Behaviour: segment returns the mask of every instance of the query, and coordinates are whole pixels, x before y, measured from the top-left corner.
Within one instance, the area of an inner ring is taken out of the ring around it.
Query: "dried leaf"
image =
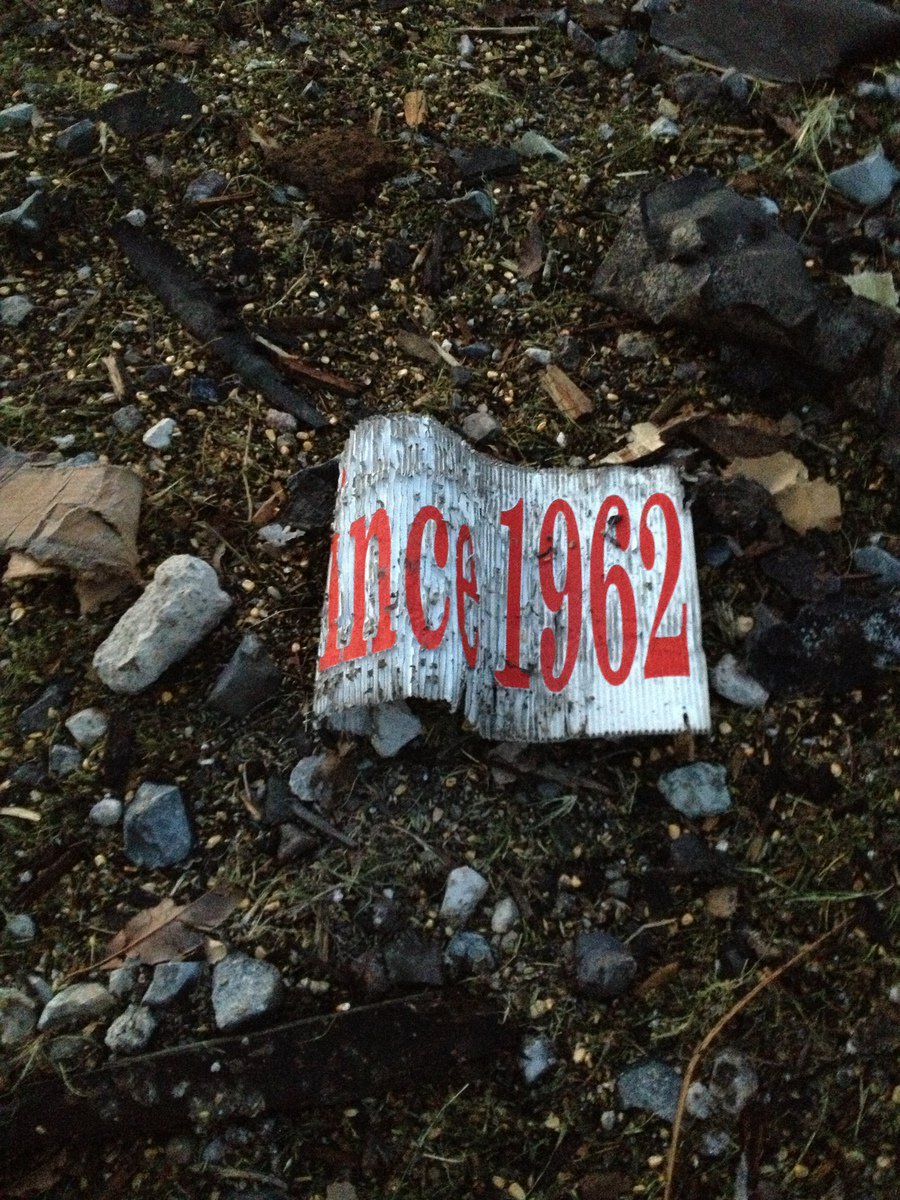
[[[419,88],[406,93],[404,100],[404,116],[407,126],[417,129],[424,121],[427,114],[427,106],[425,92]]]
[[[232,888],[224,887],[214,889],[187,905],[178,905],[170,898],[166,898],[157,905],[135,915],[107,946],[107,957],[95,966],[113,969],[129,958],[149,966],[168,961],[178,961],[200,950],[206,941],[200,930],[208,930],[222,923],[234,909],[238,901],[238,895]]]
[[[0,808],[0,817],[4,817],[34,822],[38,822],[42,819],[40,813],[34,810],[16,806],[7,806]]]
[[[782,451],[761,457],[736,459],[721,473],[725,479],[740,477],[752,480],[760,484],[773,496],[786,489],[808,479],[808,473],[803,463],[788,452]]]
[[[564,415],[574,421],[591,413],[593,409],[593,404],[589,397],[557,366],[550,364],[541,377],[541,385]]]
[[[625,465],[638,461],[651,455],[664,448],[664,443],[660,436],[660,430],[655,424],[648,422],[639,422],[632,427],[628,434],[628,441],[625,447],[606,456],[601,460],[601,464],[616,464]]]
[[[542,269],[544,254],[544,243],[538,216],[534,214],[528,222],[525,238],[519,253],[517,268],[520,278],[527,279],[537,274]]]
[[[398,348],[404,353],[423,362],[435,364],[441,361],[441,356],[437,343],[432,339],[416,333],[400,329],[395,337]]]
[[[727,920],[734,916],[738,906],[738,890],[734,887],[717,887],[706,894],[706,910],[709,915],[717,919]]]
[[[854,294],[894,310],[898,310],[898,295],[892,274],[888,272],[863,271],[859,273],[843,276],[843,280]]]
[[[218,927],[232,914],[240,899],[240,893],[234,888],[224,885],[211,890],[187,905],[180,918],[182,922],[198,929],[208,930]]]
[[[837,487],[820,478],[807,482],[802,482],[786,489],[774,497],[775,505],[785,524],[795,532],[802,535],[814,529],[833,532],[841,528],[842,515],[840,494]]]
[[[280,144],[266,132],[263,126],[257,124],[249,127],[247,134],[250,142],[258,146],[266,152],[274,153],[281,149]]]

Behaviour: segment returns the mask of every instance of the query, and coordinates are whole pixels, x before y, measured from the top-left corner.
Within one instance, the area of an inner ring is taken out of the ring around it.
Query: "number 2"
[[[658,508],[663,515],[666,540],[665,563],[661,589],[644,662],[644,678],[655,678],[675,676],[689,676],[690,670],[687,637],[687,605],[682,603],[680,633],[668,636],[659,636],[658,631],[675,590],[682,564],[682,541],[678,515],[672,499],[664,493],[655,493],[649,497],[642,511],[639,532],[639,547],[643,566],[648,571],[653,568],[656,558],[656,546],[654,537],[649,525],[648,517],[653,508]]]

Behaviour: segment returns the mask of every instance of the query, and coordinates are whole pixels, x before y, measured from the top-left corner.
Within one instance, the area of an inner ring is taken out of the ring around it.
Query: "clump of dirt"
[[[400,162],[391,147],[364,127],[350,127],[325,130],[313,135],[300,145],[274,153],[270,159],[270,166],[283,182],[305,188],[311,201],[324,212],[338,216],[349,215],[373,197],[380,185],[396,173]]]

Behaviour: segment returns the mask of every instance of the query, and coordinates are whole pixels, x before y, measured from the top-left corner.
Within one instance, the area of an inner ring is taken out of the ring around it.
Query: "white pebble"
[[[151,448],[159,450],[168,448],[174,434],[177,430],[177,425],[173,418],[166,417],[160,420],[145,432],[142,438],[143,443]]]

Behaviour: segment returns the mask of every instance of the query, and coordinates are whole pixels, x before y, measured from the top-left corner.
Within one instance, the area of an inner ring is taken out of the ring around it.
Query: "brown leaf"
[[[225,886],[212,890],[189,904],[180,906],[168,897],[152,908],[138,912],[108,944],[106,958],[92,966],[110,969],[120,966],[127,958],[150,965],[168,961],[178,961],[201,949],[205,940],[200,930],[208,930],[222,923],[236,907],[239,897],[234,889]]]
[[[209,891],[186,906],[179,920],[197,929],[210,930],[219,926],[231,915],[240,900],[240,892],[235,888],[228,885],[223,885]]]
[[[441,355],[436,342],[432,339],[416,333],[401,329],[397,332],[395,339],[398,347],[401,351],[409,356],[431,364],[435,364],[441,361]]]
[[[425,92],[419,88],[408,92],[404,98],[404,117],[407,125],[412,128],[418,128],[425,120],[427,113],[427,105]]]
[[[643,997],[650,994],[666,984],[672,979],[677,976],[680,970],[680,962],[673,961],[662,965],[653,971],[636,987],[635,992],[636,996]]]
[[[160,49],[183,57],[192,58],[202,56],[206,50],[206,45],[204,41],[185,38],[167,38],[160,41]]]
[[[541,378],[541,385],[564,415],[574,421],[592,412],[593,404],[589,397],[557,366],[550,364]]]
[[[544,243],[538,215],[532,215],[528,222],[525,238],[520,249],[517,270],[521,279],[529,279],[540,271],[543,264],[544,252]]]

